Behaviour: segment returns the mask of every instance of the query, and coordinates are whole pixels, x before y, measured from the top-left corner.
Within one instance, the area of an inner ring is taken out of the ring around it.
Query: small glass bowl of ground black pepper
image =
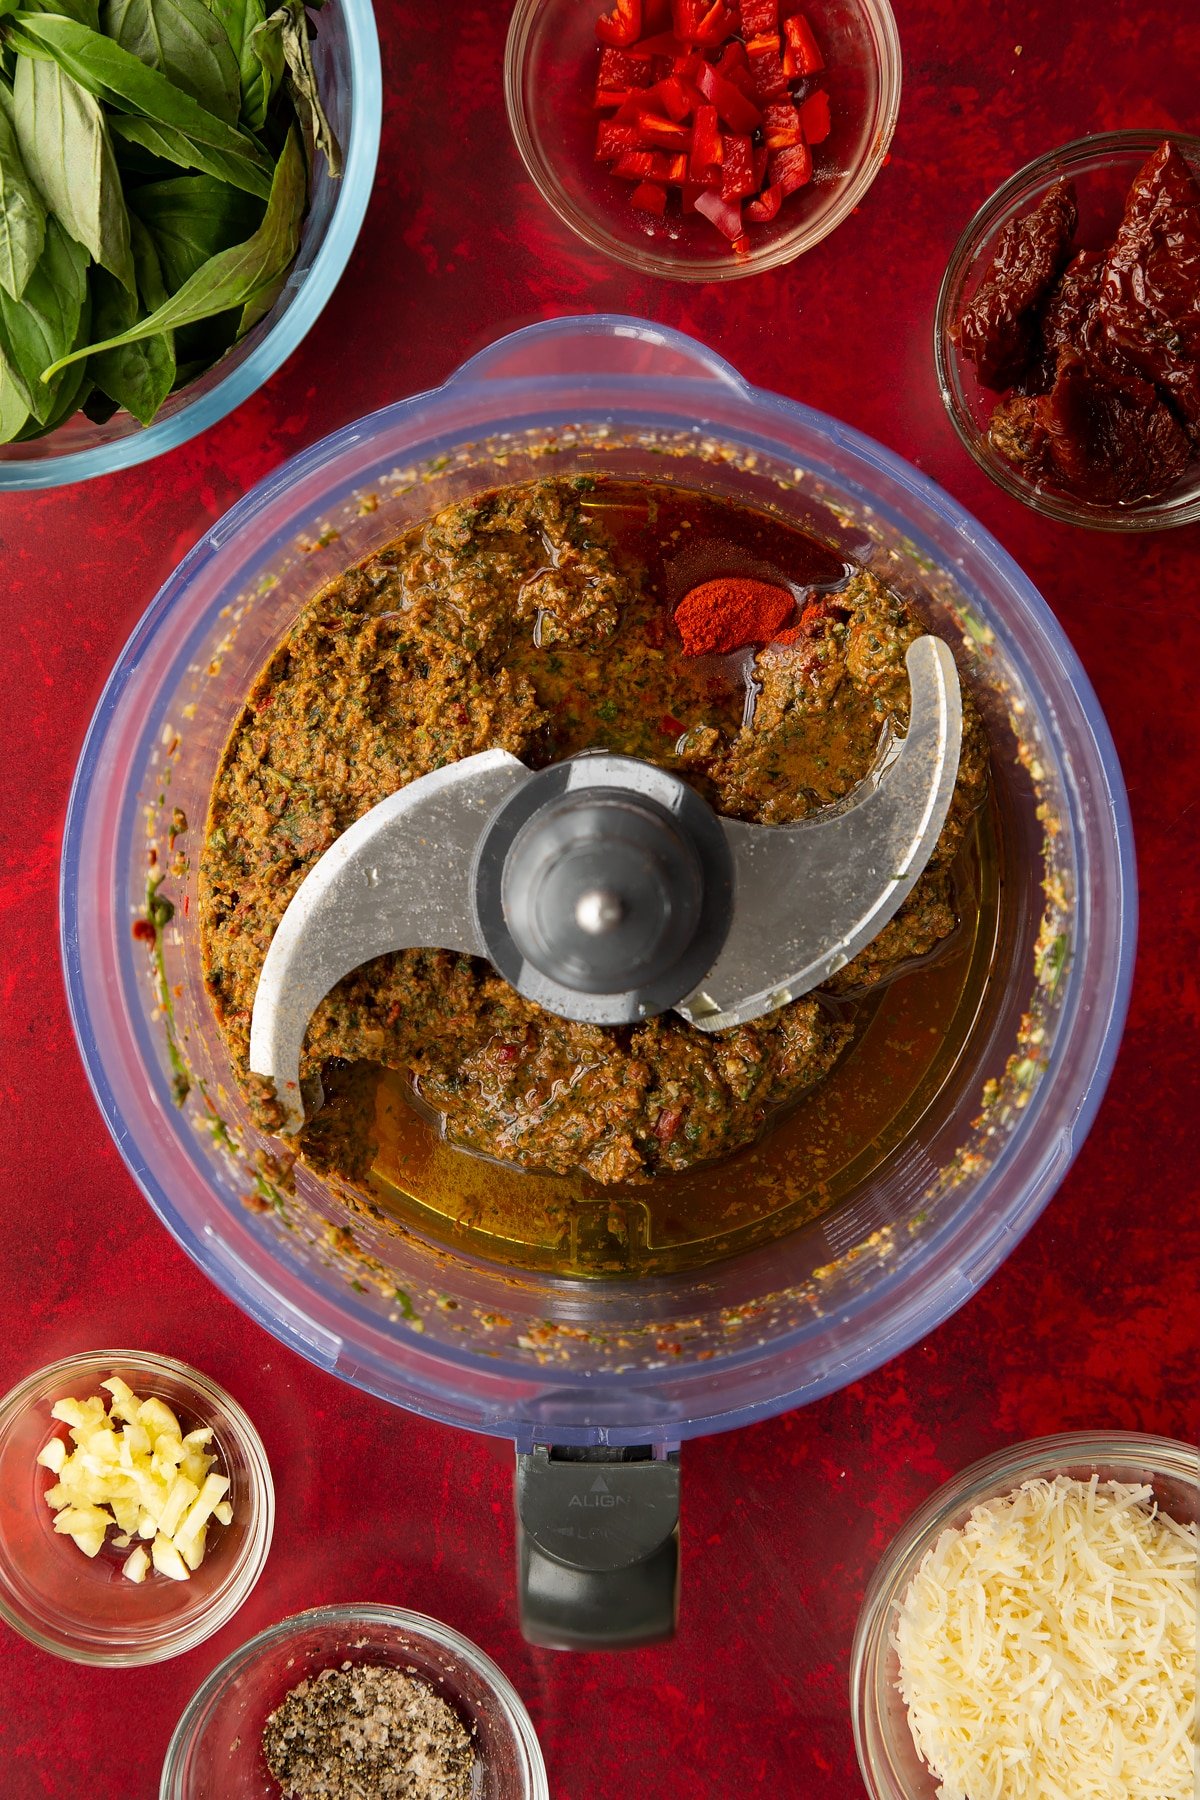
[[[499,1668],[472,1641],[426,1615],[384,1605],[356,1604],[315,1608],[270,1627],[229,1656],[196,1692],[176,1727],[163,1767],[159,1800],[291,1800],[319,1793],[327,1800],[368,1792],[382,1800],[548,1800],[549,1787],[536,1733],[521,1699]]]
[[[273,1535],[274,1491],[264,1446],[241,1406],[207,1376],[172,1358],[141,1351],[109,1350],[69,1356],[30,1375],[0,1401],[0,1618],[39,1647],[75,1662],[116,1667],[154,1663],[189,1651],[227,1623],[251,1592],[264,1567]],[[114,1452],[100,1487],[118,1497],[123,1525],[87,1474],[106,1462],[105,1449]],[[139,1429],[134,1417],[140,1402],[154,1402]],[[159,1504],[179,1480],[168,1518]],[[150,1524],[147,1508],[131,1497],[138,1492],[159,1521]],[[116,1455],[125,1439],[125,1471]],[[193,1441],[171,1443],[175,1431]],[[210,1474],[212,1491],[201,1495]]]
[[[1070,142],[1020,169],[989,198],[964,230],[950,258],[937,301],[933,343],[939,386],[950,420],[967,450],[1000,487],[1040,512],[1057,520],[1113,531],[1155,531],[1200,520],[1200,387],[1200,232],[1184,265],[1175,252],[1192,227],[1169,209],[1181,197],[1200,221],[1191,193],[1200,197],[1200,138],[1174,132],[1130,129]],[[973,355],[967,314],[981,305],[981,290],[1000,264],[1026,259],[1027,248],[1016,241],[1017,224],[1041,210],[1048,223],[1060,198],[1067,218],[1057,246],[1043,249],[1043,266],[1009,304],[1001,335]],[[1165,296],[1141,279],[1147,255],[1169,270],[1175,296]],[[1146,198],[1140,223],[1129,211],[1135,182]],[[1155,359],[1167,338],[1173,345],[1170,368]],[[1165,145],[1170,145],[1167,169],[1160,166]]]

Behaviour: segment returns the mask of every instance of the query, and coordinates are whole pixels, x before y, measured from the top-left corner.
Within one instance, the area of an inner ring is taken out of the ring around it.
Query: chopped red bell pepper
[[[704,105],[697,110],[693,130],[689,172],[692,180],[704,184],[720,179],[723,150],[715,105]]]
[[[737,28],[736,15],[726,0],[715,0],[715,4],[702,12],[695,29],[693,41],[699,46],[710,49],[718,49]]]
[[[745,216],[747,220],[757,223],[769,222],[777,216],[781,207],[783,196],[781,186],[771,185],[762,190],[756,199],[749,202],[745,209]]]
[[[773,152],[768,163],[772,184],[780,186],[784,198],[807,183],[812,177],[812,158],[810,148],[802,143]]]
[[[687,48],[675,35],[673,31],[669,29],[644,38],[629,48],[628,54],[638,59],[649,60],[658,56],[675,57],[686,52]]]
[[[649,148],[661,148],[674,151],[691,149],[692,141],[692,132],[691,128],[655,114],[643,113],[633,126],[637,136],[638,147]]]
[[[617,0],[612,11],[601,15],[596,21],[596,36],[601,43],[613,47],[624,48],[634,43],[641,37],[643,29],[643,0]]]
[[[660,151],[637,150],[627,152],[615,161],[612,172],[618,179],[636,182],[668,182],[671,178],[672,159]]]
[[[599,124],[596,154],[618,180],[633,183],[630,206],[651,219],[665,218],[675,191],[683,214],[703,214],[742,255],[751,249],[752,228],[776,219],[787,197],[813,178],[812,147],[829,137],[833,118],[828,94],[820,88],[808,94],[808,78],[825,64],[805,13],[782,8],[779,0],[600,0],[609,8],[596,23],[601,49],[594,96],[595,109],[613,116]]]
[[[757,185],[754,178],[752,146],[749,135],[725,134],[723,140],[722,180],[719,192],[722,199],[728,200],[744,198],[755,193]]]
[[[690,44],[706,48],[718,48],[737,28],[737,18],[727,0],[673,0],[673,22],[676,35]]]
[[[765,107],[763,116],[764,138],[769,151],[778,150],[804,142],[799,112],[791,102],[776,102]]]
[[[665,215],[667,198],[665,187],[647,180],[635,188],[631,196],[631,206],[636,210],[661,218]]]
[[[601,53],[597,81],[598,89],[611,90],[649,87],[651,83],[651,74],[646,61],[639,55],[612,47],[606,47]]]
[[[831,114],[828,94],[823,90],[817,90],[801,104],[799,109],[801,124],[805,141],[811,146],[818,145],[827,139],[831,130]]]
[[[743,229],[740,202],[722,199],[720,195],[710,189],[705,189],[696,196],[694,209],[706,217],[732,242],[742,236]]]
[[[733,131],[741,133],[752,133],[763,120],[758,108],[732,83],[728,81],[711,65],[705,64],[699,75],[697,85],[704,98],[716,107],[721,120]]]
[[[698,103],[697,90],[679,76],[673,74],[657,84],[653,91],[658,97],[663,110],[677,124],[691,117]]]
[[[628,151],[639,149],[642,145],[639,136],[639,129],[637,123],[620,123],[612,120],[602,122],[598,129],[596,155],[597,160],[610,161]]]
[[[717,67],[718,73],[752,103],[756,102],[756,92],[744,43],[739,39],[734,39],[725,47]]]
[[[785,37],[795,63],[794,75],[803,76],[815,73],[824,68],[824,60],[808,21],[802,13],[797,13],[785,19],[783,27]]]
[[[778,26],[778,0],[739,0],[739,6],[742,36],[747,39],[767,33],[774,32]]]
[[[788,85],[780,53],[780,40],[777,34],[769,34],[746,41],[747,53],[756,95],[760,101],[776,100],[788,97]]]

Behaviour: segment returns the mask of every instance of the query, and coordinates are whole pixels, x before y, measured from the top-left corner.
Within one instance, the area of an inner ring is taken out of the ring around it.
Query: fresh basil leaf
[[[286,0],[286,4],[271,14],[252,36],[252,43],[267,42],[277,33],[287,70],[289,91],[303,131],[311,167],[315,148],[324,153],[331,177],[339,177],[343,164],[341,148],[321,102],[311,52],[307,16],[303,0]]]
[[[258,164],[216,148],[195,143],[187,134],[172,127],[133,115],[112,115],[109,119],[110,133],[117,143],[135,146],[157,158],[180,167],[202,171],[264,201],[270,194],[271,174]]]
[[[136,214],[153,238],[168,292],[174,292],[215,254],[247,240],[261,224],[265,210],[260,202],[207,175],[199,174],[145,184],[132,192],[130,199]]]
[[[187,134],[194,141],[241,157],[263,169],[270,169],[269,158],[252,138],[211,113],[159,71],[146,65],[118,44],[74,20],[62,16],[21,11],[15,15],[7,33],[9,41],[28,58],[49,58],[97,98],[105,100],[120,110],[131,111]]]
[[[11,96],[4,84],[0,82],[0,283],[15,301],[20,299],[27,280],[40,257],[44,246],[46,215],[40,196],[26,169],[10,117]]]
[[[161,71],[177,86],[217,117],[235,125],[240,111],[240,80],[237,62],[223,26],[202,0],[104,0],[103,33],[147,65]]]
[[[47,435],[72,418],[85,402],[93,387],[85,364],[81,363],[68,370],[55,384],[53,403],[44,420],[31,419],[19,434],[20,441]],[[90,300],[86,290],[76,340],[77,344],[85,343],[90,334]]]
[[[253,39],[254,29],[264,23],[266,16],[265,0],[211,0],[212,11],[223,27],[239,66],[242,120],[251,131],[260,131],[265,123],[269,106],[283,74],[282,48],[277,42],[270,62],[264,61]]]
[[[87,296],[88,253],[66,233],[55,216],[47,220],[44,250],[18,303],[0,288],[0,349],[16,382],[21,386],[30,414],[43,425],[53,412],[59,384],[46,371],[49,364],[75,351]]]
[[[7,443],[17,439],[29,421],[30,409],[25,396],[26,392],[24,385],[18,381],[0,346],[0,443]]]
[[[0,0],[0,12],[7,10],[15,12],[23,5],[29,10],[60,14],[77,20],[95,30],[100,30],[99,0],[17,0],[12,6],[6,6],[4,0]]]
[[[276,168],[270,199],[261,225],[249,239],[210,258],[162,307],[118,336],[72,352],[43,371],[46,380],[78,358],[211,317],[249,302],[291,265],[298,249],[300,224],[307,197],[306,165],[295,130],[291,129]]]
[[[129,223],[119,176],[104,117],[95,98],[57,64],[23,57],[18,58],[14,89],[14,125],[22,157],[48,207],[73,238],[132,291],[135,284],[129,237]]]
[[[87,374],[96,387],[145,425],[151,423],[175,382],[176,367],[172,333],[166,332],[94,354],[87,359]],[[119,335],[136,322],[144,304],[151,310],[167,298],[154,246],[146,230],[134,222],[134,253],[139,275],[139,297],[133,297],[102,268],[92,271],[92,334],[99,337]]]

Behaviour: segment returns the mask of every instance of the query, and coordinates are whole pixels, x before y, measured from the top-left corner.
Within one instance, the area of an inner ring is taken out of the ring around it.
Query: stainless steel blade
[[[488,750],[431,773],[380,802],[339,837],[308,874],[286,910],[269,947],[256,992],[250,1038],[250,1071],[272,1079],[286,1115],[285,1131],[297,1131],[305,1120],[299,1085],[301,1052],[310,1017],[321,1000],[349,972],[375,957],[403,947],[438,947],[485,955],[475,920],[471,880],[474,856],[485,825],[497,806],[530,777],[530,771],[507,751]]]
[[[871,941],[900,908],[924,868],[944,824],[957,777],[962,725],[960,685],[952,653],[942,640],[924,635],[911,645],[905,659],[912,691],[908,734],[840,809],[794,826],[768,828],[722,819],[734,861],[734,916],[724,947],[704,981],[675,1008],[696,1027],[713,1032],[750,1021],[809,991],[838,970]]]

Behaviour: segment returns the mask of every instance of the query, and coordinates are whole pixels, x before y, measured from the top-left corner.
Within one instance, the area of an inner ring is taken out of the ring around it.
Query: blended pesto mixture
[[[904,603],[866,571],[850,570],[827,548],[773,517],[665,485],[576,478],[507,488],[450,508],[341,575],[310,602],[260,675],[230,737],[214,785],[199,877],[205,980],[240,1083],[265,1128],[280,1123],[274,1096],[248,1070],[249,1022],[262,961],[284,909],[313,864],[350,824],[397,788],[455,759],[499,746],[537,767],[594,746],[643,757],[684,774],[722,814],[773,825],[793,822],[841,798],[870,770],[885,723],[906,729],[909,693],[903,654],[923,628]],[[363,965],[326,997],[309,1025],[304,1074],[324,1073],[340,1102],[301,1133],[300,1153],[315,1166],[357,1179],[372,1165],[373,1092],[381,1067],[403,1071],[453,1143],[523,1167],[610,1183],[639,1182],[724,1156],[758,1138],[770,1116],[827,1075],[854,1035],[844,1011],[828,998],[867,989],[934,950],[957,926],[950,867],[987,790],[988,743],[978,712],[965,694],[963,751],[953,803],[933,858],[898,915],[828,986],[744,1027],[706,1035],[671,1012],[635,1027],[598,1027],[557,1019],[519,996],[483,961],[446,951],[406,950]],[[784,642],[721,658],[685,658],[671,614],[696,583],[725,573],[792,586],[804,624]]]

